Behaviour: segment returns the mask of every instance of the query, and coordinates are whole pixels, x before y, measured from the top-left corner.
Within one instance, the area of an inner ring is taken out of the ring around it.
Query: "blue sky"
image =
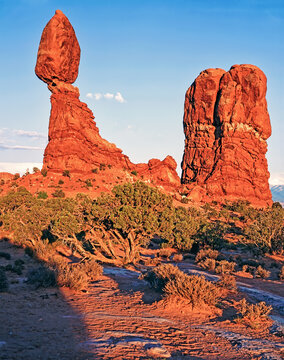
[[[267,98],[273,133],[268,142],[268,160],[272,183],[284,183],[284,147],[283,143],[284,125],[284,92],[283,88],[284,80],[283,70],[284,58],[284,0],[241,0],[237,1],[191,0],[92,0],[73,1],[37,0],[0,0],[0,39],[1,53],[0,62],[1,76],[0,99],[0,170],[20,171],[42,162],[43,152],[47,139],[50,105],[48,88],[34,74],[38,46],[43,28],[57,9],[62,10],[69,19],[74,28],[81,47],[81,60],[78,78],[75,85],[79,87],[82,101],[86,102],[93,112],[102,136],[114,143],[135,162],[146,162],[153,157],[162,159],[169,154],[177,160],[179,170],[184,146],[184,137],[182,124],[184,96],[187,89],[202,70],[217,67],[227,70],[234,64],[250,63],[261,67],[268,79],[268,89]]]

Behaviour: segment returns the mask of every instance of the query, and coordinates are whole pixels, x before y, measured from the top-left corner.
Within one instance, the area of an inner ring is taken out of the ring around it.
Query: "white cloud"
[[[23,129],[17,130],[18,129],[14,130],[13,129],[13,133],[20,136],[23,136],[35,138],[46,138],[48,137],[44,134],[40,133],[36,131],[32,131],[22,130]]]
[[[95,100],[100,100],[101,99],[103,95],[100,93],[96,93],[94,94]]]
[[[126,101],[123,97],[121,93],[120,92],[116,92],[116,94],[115,94],[108,92],[104,94],[102,93],[87,93],[86,96],[87,97],[92,99],[93,98],[96,100],[100,100],[103,98],[108,100],[112,100],[113,99],[118,102],[121,103],[125,103]]]
[[[104,98],[109,99],[113,99],[114,98],[114,94],[110,93],[106,93],[105,95],[104,93]]]
[[[125,100],[120,92],[117,92],[114,98],[115,98],[115,100],[121,103],[124,103],[125,101]]]
[[[18,145],[6,145],[2,143],[1,145],[0,143],[0,150],[43,150],[43,148],[41,147],[34,146]]]
[[[24,174],[28,168],[31,172],[34,166],[40,169],[42,168],[42,163],[25,162],[21,163],[11,162],[0,162],[0,172],[2,172],[17,173]]]
[[[284,185],[284,173],[271,173],[270,179],[269,180],[269,184],[272,185]]]

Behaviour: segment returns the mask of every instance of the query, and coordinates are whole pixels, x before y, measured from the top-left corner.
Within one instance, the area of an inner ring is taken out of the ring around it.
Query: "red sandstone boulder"
[[[199,191],[200,196],[204,201],[230,199],[228,200],[245,199],[258,206],[266,206],[271,204],[271,195],[268,184],[269,174],[265,156],[267,149],[266,139],[271,135],[271,128],[265,96],[266,92],[266,77],[260,69],[252,65],[234,65],[229,72],[219,69],[211,69],[203,71],[188,90],[186,94],[184,116],[185,148],[182,166],[182,184],[188,184],[189,193],[196,184],[205,190],[204,194]]]
[[[52,83],[54,79],[56,79],[71,84],[77,79],[80,59],[80,47],[73,28],[68,19],[60,10],[56,10],[55,14],[45,27],[43,31],[38,51],[36,68],[35,69],[36,75],[43,81],[47,83]]]

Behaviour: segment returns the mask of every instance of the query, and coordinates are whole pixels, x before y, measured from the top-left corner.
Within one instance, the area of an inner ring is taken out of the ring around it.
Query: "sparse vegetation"
[[[59,179],[58,184],[60,185],[64,184],[64,181],[61,179]]]
[[[41,287],[47,288],[48,287],[52,287],[56,286],[56,279],[55,272],[51,269],[46,266],[42,265],[38,267],[30,270],[27,275],[27,279],[26,282],[31,285],[33,285],[35,289],[37,289]]]
[[[249,304],[244,297],[240,302],[239,305],[239,313],[240,315],[237,320],[243,323],[248,325],[253,328],[257,328],[258,327],[264,322],[268,320],[268,316],[269,314],[272,310],[272,306],[268,306],[265,302],[260,302],[256,304]]]
[[[11,257],[10,253],[4,252],[1,251],[0,254],[0,258],[5,258],[3,259],[10,260],[11,258]]]
[[[106,170],[106,164],[105,163],[101,163],[99,167],[100,171],[102,171]]]
[[[217,285],[221,287],[222,288],[226,289],[230,291],[235,291],[237,290],[237,286],[235,277],[234,276],[227,273],[223,273],[219,281],[218,280]]]
[[[131,171],[131,173],[132,175],[137,176],[137,172],[138,171],[135,170]]]
[[[68,170],[64,170],[62,174],[63,176],[71,178],[70,177],[70,171]]]
[[[41,171],[42,176],[45,177],[46,177],[48,172],[46,168],[43,168]]]
[[[217,287],[212,283],[201,276],[193,275],[187,275],[175,266],[170,264],[162,264],[143,275],[144,279],[149,282],[152,287],[163,293],[165,297],[173,297],[182,299],[187,301],[193,308],[197,306],[202,306],[202,304],[215,305],[216,302],[219,296]]]
[[[52,196],[55,198],[63,198],[65,197],[65,193],[62,191],[64,190],[58,189],[53,192],[55,193],[52,193]]]
[[[40,191],[38,194],[37,198],[40,199],[47,199],[48,198],[48,194],[44,191]]]

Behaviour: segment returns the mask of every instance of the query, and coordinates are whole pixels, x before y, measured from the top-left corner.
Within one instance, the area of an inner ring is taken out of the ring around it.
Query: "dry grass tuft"
[[[170,264],[163,264],[147,272],[143,277],[144,279],[148,281],[153,288],[164,293],[165,297],[173,297],[186,300],[193,308],[205,304],[210,305],[214,305],[219,297],[218,288],[212,283],[201,276],[193,275],[187,275],[175,266]]]
[[[251,327],[252,328],[257,328],[264,323],[268,321],[268,316],[269,314],[272,310],[272,306],[268,306],[265,302],[260,302],[256,304],[249,304],[244,297],[239,303],[239,311],[240,317],[236,320]]]

